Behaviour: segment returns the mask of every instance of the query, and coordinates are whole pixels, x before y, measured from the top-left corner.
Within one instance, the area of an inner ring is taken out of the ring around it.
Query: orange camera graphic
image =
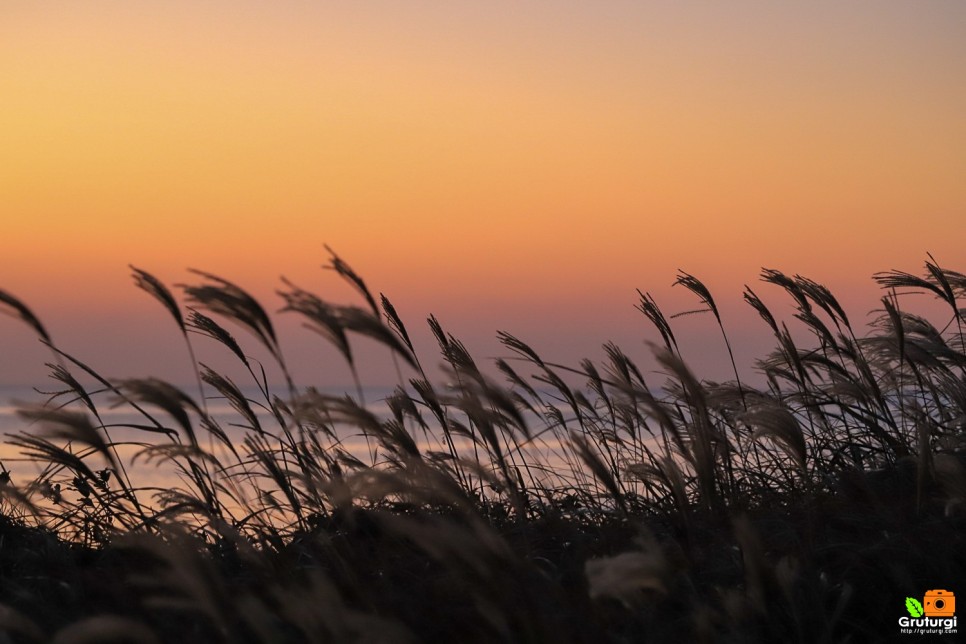
[[[923,604],[924,614],[927,617],[952,617],[955,613],[955,595],[950,591],[937,589],[926,591]]]

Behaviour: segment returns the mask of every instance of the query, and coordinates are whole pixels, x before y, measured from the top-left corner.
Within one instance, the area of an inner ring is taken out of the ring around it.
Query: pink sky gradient
[[[275,311],[280,274],[335,301],[350,301],[353,293],[321,266],[326,242],[395,303],[428,357],[434,348],[422,321],[432,312],[480,358],[506,354],[493,340],[497,328],[511,331],[562,363],[603,356],[599,345],[613,339],[639,358],[655,335],[634,307],[637,288],[651,291],[669,314],[693,308],[693,296],[670,285],[680,267],[711,285],[745,364],[768,346],[764,327],[740,300],[744,283],[754,283],[762,265],[803,274],[830,285],[858,322],[879,298],[870,274],[892,268],[918,272],[929,251],[948,267],[966,271],[966,83],[966,5],[957,2],[777,3],[405,3],[384,1],[329,9],[306,2],[43,3],[7,2],[0,11],[0,214],[0,286],[32,306],[59,343],[111,376],[186,377],[187,358],[166,312],[131,285],[130,262],[171,284],[189,279],[188,266],[218,273],[251,290]],[[283,346],[305,383],[344,384],[349,376],[331,350],[293,321],[282,322]],[[49,357],[21,324],[0,317],[0,383],[37,383]],[[729,373],[711,318],[676,320],[699,374],[722,379]],[[384,352],[366,352],[362,373],[373,384],[395,378]],[[789,309],[775,289],[761,288],[780,313]]]

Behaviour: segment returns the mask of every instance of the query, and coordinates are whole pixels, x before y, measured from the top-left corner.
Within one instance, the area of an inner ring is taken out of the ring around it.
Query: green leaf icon
[[[920,602],[916,599],[911,597],[907,597],[905,604],[908,612],[912,618],[917,618],[923,615],[923,608]]]

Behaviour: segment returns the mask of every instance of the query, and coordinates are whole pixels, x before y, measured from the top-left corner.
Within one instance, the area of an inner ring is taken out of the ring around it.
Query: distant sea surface
[[[50,399],[55,388],[41,388],[42,393],[28,386],[0,386],[0,433],[4,434],[29,429],[31,424],[16,414],[18,408],[42,405]],[[101,394],[93,397],[101,418],[106,426],[146,422],[143,415],[123,404],[116,407],[111,404],[118,399],[114,394]],[[206,388],[208,412],[227,430],[241,419],[224,398],[211,396],[211,390]],[[367,387],[362,390],[367,409],[380,416],[389,412],[384,400],[393,390],[388,387]],[[339,396],[348,394],[356,400],[358,395],[354,388],[324,388],[319,391],[325,395]],[[262,394],[256,387],[241,391],[252,401],[265,402]],[[191,398],[198,400],[197,384],[179,387]],[[141,405],[160,420],[165,417],[165,413],[149,405]],[[275,422],[268,413],[259,413],[258,406],[252,405],[260,419],[270,423]],[[72,400],[66,396],[59,396],[51,404],[58,407]],[[80,402],[75,402],[68,408],[78,411],[86,411],[86,407]],[[284,390],[270,391],[284,400],[288,398],[288,392]]]
[[[7,444],[11,434],[30,433],[40,430],[37,424],[18,415],[17,409],[40,407],[50,399],[50,393],[41,393],[28,386],[0,386],[0,462],[9,470],[19,473],[20,480],[39,470],[38,464],[25,460],[18,447]],[[126,404],[115,405],[118,396],[112,394],[100,394],[93,397],[98,413],[111,442],[120,443],[144,442],[153,443],[166,440],[165,435],[135,429],[129,426],[152,424],[141,413]],[[207,410],[234,443],[239,444],[250,430],[239,425],[244,421],[225,399],[218,397],[208,397]],[[386,417],[389,412],[385,400],[392,390],[386,387],[363,388],[363,394],[367,409],[379,417]],[[365,439],[355,428],[337,428],[336,432],[346,449],[359,457],[367,454],[369,447]],[[166,427],[180,432],[178,424],[165,412],[154,406],[141,404],[144,409]],[[266,411],[253,402],[252,406],[259,420],[268,431],[278,432],[277,421]],[[72,402],[69,396],[59,396],[49,403],[53,407],[67,405],[70,410],[91,414],[81,402]],[[242,392],[252,401],[264,404],[264,397],[256,387]],[[201,446],[208,446],[207,433],[197,425],[197,419],[190,413]],[[339,396],[349,393],[354,399],[359,395],[352,390],[329,388],[320,392],[328,395]],[[181,387],[182,391],[197,400],[197,385]],[[131,456],[138,448],[130,444],[121,450]],[[288,398],[287,391],[273,391],[284,400]],[[94,417],[91,421],[98,425]]]
[[[92,422],[106,434],[105,438],[115,446],[125,466],[133,469],[140,484],[169,488],[177,484],[178,479],[169,468],[160,467],[142,456],[134,462],[135,455],[143,451],[145,444],[159,444],[170,441],[165,434],[136,429],[135,425],[153,425],[152,421],[126,403],[116,404],[118,397],[111,392],[93,396],[101,423],[91,416]],[[16,483],[26,483],[35,479],[41,470],[41,464],[24,456],[19,448],[8,443],[12,435],[24,432],[30,434],[42,431],[42,421],[33,422],[18,415],[17,409],[37,407],[51,399],[50,393],[42,393],[25,386],[0,386],[0,462]],[[251,430],[225,399],[211,396],[213,390],[206,388],[208,412],[235,445],[239,446]],[[383,460],[377,441],[366,438],[355,425],[336,425],[333,429],[340,446],[363,463]],[[571,464],[560,458],[561,443],[557,437],[541,433],[541,438],[523,448],[552,469],[570,469]],[[362,391],[366,409],[380,418],[390,418],[390,413],[386,400],[394,389],[390,387],[366,387]],[[277,420],[264,408],[264,396],[256,387],[242,391],[249,399],[259,421],[268,432],[276,435],[280,433]],[[447,450],[441,432],[409,430],[420,452]],[[202,428],[193,411],[190,416],[200,446],[217,454],[227,451]],[[164,426],[183,436],[179,424],[164,411],[155,406],[142,404],[144,410]],[[71,410],[91,414],[83,404],[61,395],[48,404],[56,406],[68,405]],[[462,453],[475,454],[473,443],[467,436],[453,436],[453,444]],[[318,390],[325,395],[358,397],[358,392],[351,388],[326,388]],[[532,429],[539,429],[543,423],[527,412],[525,418]],[[197,401],[197,385],[179,387],[183,392]],[[269,392],[285,400],[289,398],[287,390]],[[432,423],[432,414],[426,413],[426,421]],[[91,465],[102,467],[100,460]]]

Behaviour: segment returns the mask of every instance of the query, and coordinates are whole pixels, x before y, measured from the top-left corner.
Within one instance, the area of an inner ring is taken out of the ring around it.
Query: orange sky
[[[691,306],[685,294],[668,288],[680,267],[712,285],[736,333],[752,339],[761,331],[740,303],[741,284],[754,282],[762,265],[805,274],[830,284],[861,316],[876,299],[870,273],[891,268],[918,270],[928,251],[953,268],[966,269],[966,5],[959,2],[819,2],[792,8],[771,3],[375,2],[328,10],[310,2],[7,2],[0,9],[0,286],[29,303],[61,342],[115,375],[173,374],[173,359],[151,325],[166,325],[163,312],[132,287],[126,264],[135,263],[171,283],[186,279],[188,265],[223,274],[275,304],[271,294],[283,273],[335,300],[352,296],[332,275],[318,270],[327,242],[394,302],[413,328],[430,312],[484,356],[496,353],[494,330],[512,330],[564,362],[598,354],[601,342],[616,338],[640,354],[649,331],[633,308],[636,288],[651,290],[671,313]],[[0,383],[36,378],[45,356],[18,325],[0,318]],[[299,354],[315,338],[293,329],[289,352]],[[711,321],[680,321],[698,335]],[[310,376],[337,381],[346,377],[315,369]]]

